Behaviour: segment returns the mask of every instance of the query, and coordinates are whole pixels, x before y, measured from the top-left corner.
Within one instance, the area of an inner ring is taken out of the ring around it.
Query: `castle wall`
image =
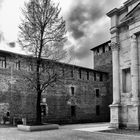
[[[60,83],[56,83],[53,87],[49,87],[42,95],[42,100],[41,104],[43,108],[44,106],[45,112],[43,112],[42,117],[44,122],[70,123],[79,122],[109,121],[109,109],[108,105],[110,104],[110,93],[108,87],[109,83],[108,79],[108,75],[107,73],[84,68],[72,65],[65,64],[57,65],[57,69],[60,73],[65,75],[63,79],[60,79],[64,82]],[[2,51],[0,54],[0,105],[3,106],[5,103],[5,110],[2,109],[3,107],[0,107],[0,112],[1,117],[6,111],[10,111],[10,118],[12,122],[15,118],[16,121],[21,123],[22,118],[26,117],[27,121],[34,121],[36,117],[36,91],[30,87],[28,81],[23,78],[23,73],[28,75],[30,68],[30,63],[35,61],[29,61],[30,57],[22,56],[7,52]],[[20,67],[16,63],[20,61]],[[6,65],[4,64],[6,59]],[[8,103],[9,107],[6,107]],[[74,91],[72,92],[72,87]],[[35,66],[32,67],[35,68]]]

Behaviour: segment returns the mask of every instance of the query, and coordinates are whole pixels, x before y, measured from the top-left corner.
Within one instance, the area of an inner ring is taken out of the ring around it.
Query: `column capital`
[[[112,51],[118,51],[120,48],[120,44],[115,42],[111,42],[111,47]]]
[[[131,41],[136,42],[137,40],[136,39],[136,35],[134,33],[131,37]]]

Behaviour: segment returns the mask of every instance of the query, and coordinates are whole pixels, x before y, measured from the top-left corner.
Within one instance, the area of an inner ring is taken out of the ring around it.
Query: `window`
[[[123,69],[122,72],[122,82],[123,86],[122,84],[123,90],[124,91],[122,92],[127,93],[131,91],[131,75],[130,68],[126,68],[128,69]]]
[[[103,81],[103,74],[100,74],[100,81]]]
[[[96,81],[96,73],[94,73],[94,81]]]
[[[71,106],[71,117],[75,117],[76,115],[76,107],[75,106]]]
[[[63,67],[62,70],[62,76],[65,76],[65,71]]]
[[[33,71],[33,65],[31,64],[29,64],[28,69],[28,71]]]
[[[16,64],[16,69],[19,70],[20,70],[20,61],[17,61]]]
[[[41,114],[44,116],[46,116],[46,105],[41,105]]]
[[[47,104],[41,104],[41,114],[42,116],[46,116],[48,113],[48,108]]]
[[[6,57],[2,57],[1,55],[0,60],[0,67],[2,68],[6,68]]]
[[[99,53],[99,48],[97,48],[97,53]]]
[[[79,77],[81,80],[81,69],[79,69]]]
[[[98,99],[100,95],[99,90],[100,89],[96,89],[95,92],[96,92],[96,96]]]
[[[87,70],[87,80],[89,80],[89,72]]]
[[[103,53],[105,53],[105,46],[103,46]]]
[[[98,105],[96,105],[96,115],[99,116],[100,114],[100,106]]]
[[[71,72],[71,77],[74,77],[74,74],[72,69]]]
[[[71,95],[75,95],[74,94],[75,90],[74,92],[74,87],[71,87]]]

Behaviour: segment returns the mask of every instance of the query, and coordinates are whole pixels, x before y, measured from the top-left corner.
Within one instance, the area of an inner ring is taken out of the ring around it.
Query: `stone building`
[[[57,63],[57,68],[60,73],[64,75],[63,79],[63,84],[59,83],[55,84],[54,86],[47,89],[42,95],[41,108],[42,106],[42,117],[44,122],[70,123],[81,122],[109,121],[109,108],[108,106],[111,102],[111,93],[109,89],[110,84],[109,77],[108,73],[97,70],[90,69],[73,65],[61,63]],[[25,82],[22,73],[28,73],[34,70],[34,59],[30,56],[17,54],[5,51],[0,51],[0,119],[5,113],[9,117],[11,121],[21,122],[22,118],[26,118],[28,122],[35,120],[36,114],[35,116],[36,110],[36,96],[35,92],[28,84],[28,82]],[[44,59],[43,64],[44,66],[47,65],[47,60]],[[32,59],[33,61],[28,61]]]
[[[138,129],[140,128],[140,90],[140,51],[140,0],[127,0],[122,7],[118,8],[116,8],[107,13],[107,14],[111,19],[111,27],[110,31],[111,35],[112,57],[113,69],[113,102],[111,106],[110,104],[111,116],[111,126],[114,127],[125,127],[129,128]]]

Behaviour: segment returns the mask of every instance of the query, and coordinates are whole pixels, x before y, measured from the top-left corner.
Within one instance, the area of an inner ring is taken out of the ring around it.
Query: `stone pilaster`
[[[134,104],[138,104],[139,101],[138,96],[138,89],[139,91],[138,87],[138,83],[139,85],[138,80],[139,75],[138,72],[138,50],[136,37],[134,34],[131,38],[131,75],[132,79],[131,77],[132,81],[132,103]]]
[[[136,35],[133,35],[131,38],[131,52],[130,50],[131,58],[131,72],[132,88],[132,98],[131,103],[133,104],[129,105],[128,106],[128,115],[127,113],[128,117],[127,128],[132,129],[139,129],[140,127],[139,121],[140,111],[139,112],[140,108],[139,101],[138,93],[139,89],[138,84],[139,86],[139,79],[138,81],[139,75],[138,69],[139,71],[138,64],[138,48],[137,44]]]
[[[112,52],[112,56],[113,70],[113,104],[119,104],[120,102],[120,80],[119,76],[120,78],[119,71],[119,44],[117,43],[113,43],[115,42],[111,43]]]

